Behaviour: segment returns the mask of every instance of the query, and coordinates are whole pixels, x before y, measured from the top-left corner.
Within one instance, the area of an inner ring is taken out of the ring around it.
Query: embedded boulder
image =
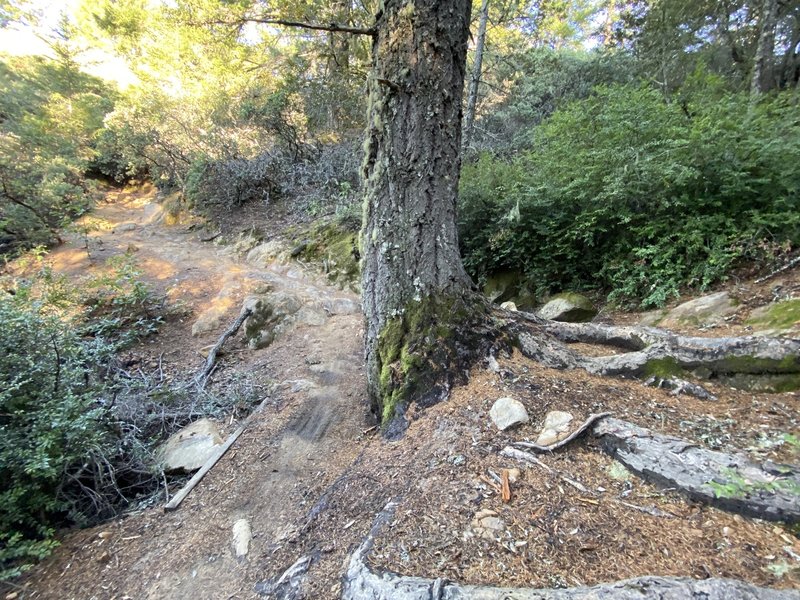
[[[161,450],[161,462],[165,472],[174,472],[179,471],[192,472],[202,467],[205,463],[217,450],[223,441],[215,424],[208,419],[200,419],[182,429],[170,437]]]
[[[567,322],[584,322],[589,321],[598,313],[589,299],[579,294],[570,292],[566,292],[554,296],[537,311],[538,316],[549,320]]]
[[[726,292],[719,292],[691,300],[679,305],[668,312],[664,319],[660,321],[659,326],[668,329],[683,325],[704,326],[710,326],[718,324],[738,310],[738,302]]]
[[[300,300],[296,296],[280,292],[259,296],[250,296],[244,301],[241,312],[249,310],[252,314],[244,321],[244,332],[250,348],[255,349],[263,348],[271,344],[279,334],[286,330],[294,321],[295,316],[303,306]]]

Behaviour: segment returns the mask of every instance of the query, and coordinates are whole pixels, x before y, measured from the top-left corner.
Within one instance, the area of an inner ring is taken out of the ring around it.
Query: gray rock
[[[359,313],[361,309],[360,304],[348,298],[337,298],[325,303],[326,310],[332,315],[347,315]]]
[[[546,414],[543,428],[536,440],[536,444],[542,446],[548,446],[557,443],[570,435],[570,425],[573,419],[573,415],[567,412],[559,411],[551,411]]]
[[[208,419],[200,419],[184,428],[170,437],[161,450],[160,457],[165,472],[182,471],[191,472],[200,468],[216,451],[223,442],[215,424]]]
[[[661,327],[668,328],[684,325],[705,326],[714,325],[722,322],[725,317],[734,313],[738,310],[736,301],[726,292],[721,292],[694,299],[679,305],[668,312],[665,318],[659,322]]]
[[[497,399],[490,410],[490,416],[493,422],[500,430],[504,430],[515,425],[528,422],[529,418],[523,403],[508,397]]]
[[[566,292],[553,297],[543,306],[537,312],[538,316],[546,319],[565,322],[585,322],[591,320],[597,313],[592,304],[586,297],[576,293]]]
[[[510,301],[505,301],[507,302],[503,302],[500,306],[501,309],[508,310],[514,312],[518,310],[517,306],[514,302]]]
[[[135,223],[131,222],[125,222],[127,223],[122,223],[115,226],[113,232],[116,233],[128,232],[136,230],[139,226]]]
[[[660,321],[664,318],[667,313],[667,311],[663,309],[654,310],[642,313],[639,320],[639,324],[643,326],[647,326],[652,327],[657,326]]]

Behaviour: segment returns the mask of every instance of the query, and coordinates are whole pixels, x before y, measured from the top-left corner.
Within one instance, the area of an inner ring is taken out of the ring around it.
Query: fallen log
[[[593,434],[600,439],[603,449],[633,472],[648,481],[662,487],[673,488],[691,498],[725,510],[756,518],[793,523],[800,521],[800,467],[767,463],[758,466],[742,454],[730,454],[709,450],[677,437],[663,435],[618,419],[606,418],[594,426]]]
[[[375,539],[393,519],[398,505],[393,499],[377,516],[369,533],[350,559],[344,581],[342,600],[683,600],[689,598],[701,598],[708,600],[800,600],[800,591],[762,588],[737,580],[713,578],[701,580],[667,577],[642,577],[587,587],[560,589],[504,588],[489,586],[461,585],[442,578],[434,579],[399,575],[388,572],[378,573],[370,570],[367,561]]]

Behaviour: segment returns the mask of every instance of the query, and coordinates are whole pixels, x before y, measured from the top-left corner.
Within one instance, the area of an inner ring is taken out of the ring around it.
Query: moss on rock
[[[297,247],[299,256],[307,261],[319,264],[322,268],[329,280],[343,287],[349,287],[355,291],[359,288],[360,272],[360,260],[358,248],[358,233],[341,226],[334,221],[314,225],[311,229],[297,235],[302,241]]]
[[[758,329],[767,329],[782,330],[791,328],[796,325],[800,324],[800,299],[792,299],[773,304],[754,311],[747,323]]]

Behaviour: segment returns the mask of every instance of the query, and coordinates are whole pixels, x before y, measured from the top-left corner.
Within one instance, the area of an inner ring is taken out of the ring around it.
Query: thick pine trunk
[[[363,302],[366,321],[366,354],[370,397],[385,426],[401,417],[405,405],[412,399],[429,405],[447,394],[449,371],[455,351],[452,325],[481,305],[471,292],[471,282],[461,264],[456,226],[456,202],[460,164],[461,112],[471,0],[387,0],[377,16],[373,52],[373,70],[369,82],[369,109],[363,173],[365,185],[365,215],[362,235],[363,279]]]

